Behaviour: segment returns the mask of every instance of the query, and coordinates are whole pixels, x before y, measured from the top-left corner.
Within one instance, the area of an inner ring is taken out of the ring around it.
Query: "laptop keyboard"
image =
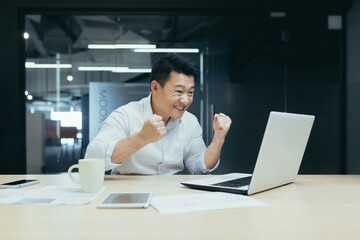
[[[251,180],[252,176],[247,177],[241,178],[240,178],[227,181],[214,184],[211,184],[217,186],[234,187],[240,187],[244,186],[249,185]]]

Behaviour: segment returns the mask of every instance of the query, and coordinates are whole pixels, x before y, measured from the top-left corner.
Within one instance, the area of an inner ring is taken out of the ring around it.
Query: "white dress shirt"
[[[151,104],[151,93],[148,97],[144,98],[137,102],[131,102],[113,111],[108,118],[104,121],[100,130],[96,137],[91,141],[87,148],[85,158],[105,158],[106,165],[105,170],[112,170],[112,174],[175,174],[183,170],[185,165],[191,174],[207,173],[211,172],[217,168],[219,161],[213,169],[207,169],[204,160],[204,155],[206,147],[202,137],[202,130],[196,117],[192,114],[188,112],[184,113],[181,119],[170,119],[166,127],[167,132],[166,136],[156,142],[147,145],[136,152],[120,164],[111,163],[111,158],[114,148],[118,141],[141,130],[146,117],[153,115]]]

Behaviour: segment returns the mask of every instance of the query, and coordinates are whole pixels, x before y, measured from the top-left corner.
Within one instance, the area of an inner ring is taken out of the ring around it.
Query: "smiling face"
[[[152,97],[152,105],[153,113],[161,116],[166,124],[170,117],[177,119],[181,118],[186,110],[188,109],[191,104],[193,100],[195,84],[194,77],[172,71],[170,74],[170,78],[164,85],[162,88],[159,83],[155,80],[151,81]]]

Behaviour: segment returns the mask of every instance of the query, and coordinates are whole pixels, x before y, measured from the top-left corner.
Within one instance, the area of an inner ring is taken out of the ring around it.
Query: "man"
[[[159,59],[154,65],[150,76],[152,93],[147,97],[137,102],[131,102],[113,111],[103,123],[102,127],[98,134],[88,146],[85,158],[106,158],[106,170],[112,169],[112,174],[174,174],[183,170],[185,165],[191,174],[207,173],[215,170],[219,163],[219,158],[224,141],[231,124],[231,119],[223,113],[215,114],[213,124],[215,134],[212,142],[207,149],[202,138],[202,130],[195,116],[186,111],[193,101],[196,75],[198,70],[195,65],[179,55],[173,54]]]

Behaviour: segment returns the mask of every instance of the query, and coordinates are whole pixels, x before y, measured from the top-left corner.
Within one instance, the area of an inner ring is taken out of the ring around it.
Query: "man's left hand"
[[[215,132],[214,138],[221,139],[223,139],[224,140],[227,133],[230,127],[232,122],[230,118],[226,115],[222,113],[218,114],[216,114],[214,115],[213,128]]]

